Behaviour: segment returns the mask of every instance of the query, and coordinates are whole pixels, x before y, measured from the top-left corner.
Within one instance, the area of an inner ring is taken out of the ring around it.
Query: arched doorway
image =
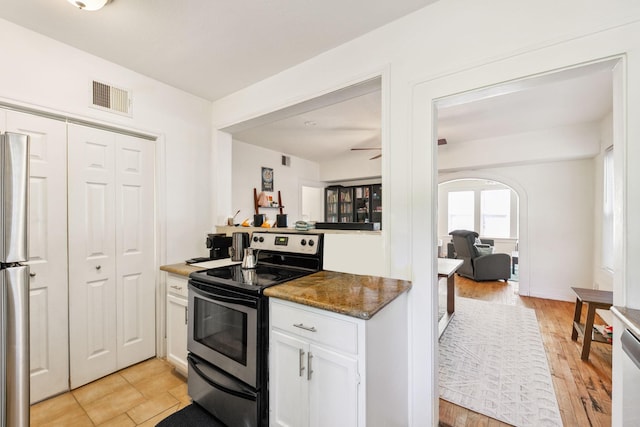
[[[470,229],[478,232],[482,238],[493,241],[494,252],[507,254],[512,257],[516,256],[518,260],[512,260],[512,276],[510,280],[520,295],[530,295],[528,238],[527,227],[527,196],[523,188],[514,180],[488,172],[478,171],[462,171],[454,173],[440,174],[438,181],[438,239],[442,241],[442,252],[439,256],[447,256],[447,244],[450,240],[448,233],[451,227]],[[449,202],[456,203],[456,200],[461,201],[463,210],[466,203],[471,217],[455,222],[457,214],[449,210]],[[502,203],[494,210],[486,205],[483,209],[483,204]],[[500,217],[508,212],[508,218]],[[449,223],[452,216],[455,223]]]

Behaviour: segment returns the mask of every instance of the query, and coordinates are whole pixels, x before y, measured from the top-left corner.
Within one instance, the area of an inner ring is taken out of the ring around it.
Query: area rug
[[[456,313],[440,340],[439,351],[439,377],[440,397],[455,404],[515,426],[562,426],[560,414],[544,348],[534,310],[525,308],[456,297]]]

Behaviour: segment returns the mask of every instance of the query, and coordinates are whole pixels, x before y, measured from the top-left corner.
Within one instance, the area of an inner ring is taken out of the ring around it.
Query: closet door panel
[[[154,203],[154,167],[155,147],[153,142],[129,136],[118,135],[116,146],[116,199],[117,213],[116,224],[117,284],[118,368],[122,368],[154,356],[155,352],[155,304],[154,231],[155,226]]]
[[[69,298],[71,387],[75,388],[115,371],[117,367],[116,330],[116,264],[115,235],[116,231],[115,196],[115,135],[107,131],[69,124],[68,136],[69,150],[68,158],[69,166],[68,195],[69,213]]]
[[[66,201],[67,187],[67,155],[66,124],[60,121],[13,111],[6,111],[6,130],[30,135],[29,263],[30,269],[30,358],[31,402],[36,402],[69,389],[68,315],[67,234],[67,205]]]

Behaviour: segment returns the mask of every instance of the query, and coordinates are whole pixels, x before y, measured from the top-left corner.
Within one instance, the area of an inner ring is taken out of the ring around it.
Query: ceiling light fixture
[[[82,10],[93,11],[99,10],[112,0],[66,0],[70,3],[76,7]]]

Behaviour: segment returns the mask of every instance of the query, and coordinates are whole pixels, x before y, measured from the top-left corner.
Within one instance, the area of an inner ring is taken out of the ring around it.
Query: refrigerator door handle
[[[30,344],[29,329],[29,266],[17,266],[0,270],[5,275],[6,317],[6,344],[5,348],[6,354],[6,384],[7,388],[5,396],[6,402],[6,425],[14,427],[28,427],[30,423],[30,367],[29,348]]]
[[[28,239],[27,235],[28,219],[29,154],[29,140],[27,135],[12,133],[6,133],[0,137],[0,156],[2,179],[2,188],[0,188],[0,203],[3,207],[3,216],[0,220],[0,262],[9,264],[28,261]]]

